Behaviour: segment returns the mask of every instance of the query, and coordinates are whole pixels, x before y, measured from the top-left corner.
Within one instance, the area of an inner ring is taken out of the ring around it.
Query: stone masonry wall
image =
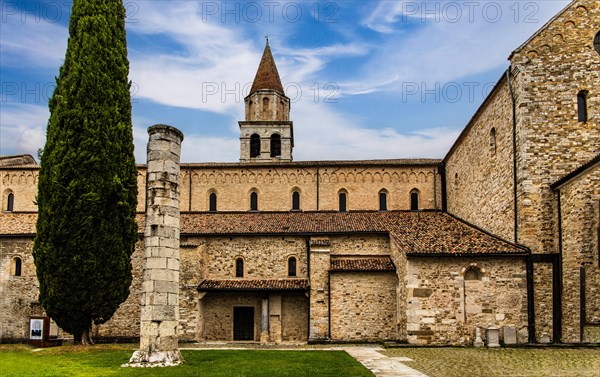
[[[600,150],[600,72],[600,55],[594,50],[593,41],[600,28],[600,3],[596,0],[576,0],[565,11],[513,55],[510,62],[521,71],[516,79],[516,91],[518,99],[518,127],[521,137],[518,158],[519,194],[519,241],[531,248],[534,253],[544,253],[557,252],[555,213],[556,209],[554,196],[549,186],[563,176],[595,157]],[[588,122],[578,121],[577,96],[582,89],[589,92],[587,102]]]
[[[561,199],[562,230],[563,234],[562,246],[563,266],[563,281],[570,283],[563,285],[563,342],[580,342],[580,322],[596,322],[600,324],[600,296],[598,291],[600,287],[598,276],[600,272],[598,259],[599,253],[598,238],[600,211],[600,164],[596,164],[596,166],[567,184],[560,189]],[[585,268],[586,284],[585,302],[587,318],[580,318],[580,310],[582,297],[580,297],[580,271],[581,267]]]
[[[477,326],[482,328],[510,326],[516,327],[519,343],[527,343],[527,316],[526,267],[524,258],[495,258],[491,257],[481,258],[439,258],[413,257],[408,259],[406,308],[408,343],[420,345],[468,345],[473,343]],[[477,267],[482,273],[481,281],[465,280],[463,275],[468,267]]]
[[[317,169],[312,167],[279,166],[275,167],[233,167],[214,168],[188,167],[184,164],[182,168],[182,184],[181,211],[207,211],[209,207],[209,197],[212,192],[217,194],[217,211],[247,211],[250,207],[250,191],[258,192],[258,209],[262,211],[289,211],[292,207],[292,191],[300,191],[300,210],[311,211],[317,210]],[[347,191],[347,210],[379,210],[379,191],[384,190],[388,192],[387,205],[389,210],[410,210],[410,191],[417,189],[420,195],[420,208],[425,209],[441,208],[441,193],[439,177],[433,164],[431,167],[404,167],[400,166],[370,167],[326,167],[318,169],[318,210],[338,210],[338,193],[342,190]],[[190,176],[192,181],[190,201]]]
[[[534,301],[535,319],[535,329],[536,331],[535,338],[538,343],[544,333],[549,334],[551,338],[553,334],[553,298],[552,285],[551,283],[553,279],[552,264],[550,263],[535,263],[533,270]]]
[[[203,256],[204,273],[199,276],[208,279],[230,279],[235,278],[235,260],[240,256],[244,261],[244,279],[275,279],[288,277],[287,268],[288,257],[294,256],[297,260],[297,278],[307,278],[307,263],[306,242],[303,237],[245,237],[219,238],[207,238],[204,245]]]
[[[470,128],[447,159],[446,171],[447,177],[447,203],[449,212],[508,240],[514,240],[513,182],[512,133],[512,105],[506,80],[502,79],[498,88],[491,95],[487,103],[473,121]],[[492,134],[495,131],[495,145]]]
[[[329,237],[331,247],[332,255],[390,255],[390,243],[389,236],[385,235],[353,235],[351,236],[333,236]]]
[[[39,284],[37,280],[36,271],[31,251],[33,244],[33,239],[28,237],[21,238],[1,239],[0,248],[0,343],[15,340],[28,339],[29,317],[33,315],[41,315],[43,311],[37,302],[39,293]],[[20,258],[22,262],[21,276],[15,276],[14,263],[15,258]]]
[[[408,262],[406,254],[401,251],[395,239],[390,239],[390,256],[396,268],[396,275],[397,279],[396,290],[396,314],[397,322],[396,326],[397,330],[397,340],[403,342],[407,342],[407,329],[406,325],[407,321],[407,274]]]
[[[37,187],[39,172],[39,168],[2,168],[0,171],[0,207],[4,212],[7,208],[7,199],[9,193],[13,193],[14,197],[13,208],[13,212],[30,211],[37,211],[37,207],[35,204],[35,197],[37,193]]]
[[[397,339],[397,321],[396,292],[397,278],[394,273],[339,272],[341,273],[331,273],[331,339],[349,341],[386,340]]]
[[[207,211],[209,207],[209,196],[213,191],[217,196],[217,211],[247,211],[250,207],[249,194],[254,189],[258,194],[258,209],[264,211],[289,211],[292,207],[292,191],[300,191],[300,209],[307,211],[317,210],[317,169],[313,167],[298,167],[281,165],[276,167],[244,167],[243,165],[230,167],[200,167],[182,164],[181,169],[181,211]],[[362,167],[343,166],[319,168],[319,210],[338,210],[338,192],[345,189],[348,193],[348,210],[379,210],[379,191],[384,190],[388,193],[387,202],[388,210],[410,210],[410,192],[415,189],[419,191],[419,206],[423,209],[441,208],[441,182],[434,163],[430,166],[412,167],[408,166]],[[9,192],[14,193],[14,211],[36,211],[37,207],[34,203],[37,187],[38,168],[17,169],[11,168],[0,168],[0,201],[4,210],[6,206],[6,198]],[[145,211],[146,193],[146,167],[138,164],[138,199],[137,212]],[[193,181],[190,189],[190,176]]]

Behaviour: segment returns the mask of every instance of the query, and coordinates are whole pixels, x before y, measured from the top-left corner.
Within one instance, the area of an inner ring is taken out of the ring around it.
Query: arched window
[[[214,212],[218,211],[217,210],[217,196],[215,192],[211,192],[209,196],[209,211]]]
[[[582,122],[586,122],[588,120],[587,107],[587,101],[588,91],[583,90],[579,92],[577,96],[578,110],[578,121]]]
[[[250,138],[250,158],[259,157],[261,153],[261,147],[260,136],[257,134],[252,134]]]
[[[382,211],[387,211],[387,193],[385,190],[381,190],[379,193],[379,210]]]
[[[13,193],[9,193],[7,196],[7,205],[6,210],[12,212],[14,207],[14,195]]]
[[[22,272],[22,261],[20,257],[16,257],[12,260],[14,260],[13,272],[13,276],[21,276]]]
[[[482,276],[482,272],[479,268],[474,266],[471,266],[465,270],[464,275],[464,280],[481,280]]]
[[[235,277],[243,277],[244,275],[244,260],[241,258],[237,258],[235,262]]]
[[[258,209],[258,196],[257,192],[253,191],[250,194],[250,210],[255,211],[259,210]]]
[[[288,276],[291,277],[296,277],[297,275],[297,261],[295,257],[290,257],[288,260]]]
[[[281,156],[281,136],[278,134],[272,134],[270,140],[271,153],[271,157],[274,157]]]
[[[410,196],[411,210],[414,211],[419,210],[419,191],[416,189],[415,189],[411,191]]]
[[[495,156],[497,148],[496,137],[496,129],[494,128],[493,127],[490,131],[490,150],[493,156],[494,154]]]
[[[594,40],[594,47],[598,54],[600,54],[600,32],[598,32],[595,37]]]
[[[346,212],[347,210],[347,193],[344,191],[340,191],[338,195],[339,197],[339,211],[342,212]]]
[[[299,209],[300,211],[300,193],[297,191],[293,191],[292,196],[292,210],[298,211]]]

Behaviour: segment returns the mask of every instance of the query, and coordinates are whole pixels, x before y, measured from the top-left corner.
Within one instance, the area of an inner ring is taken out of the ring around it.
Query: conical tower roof
[[[263,55],[249,94],[251,94],[259,90],[274,90],[284,95],[284,91],[281,82],[280,77],[267,40]]]

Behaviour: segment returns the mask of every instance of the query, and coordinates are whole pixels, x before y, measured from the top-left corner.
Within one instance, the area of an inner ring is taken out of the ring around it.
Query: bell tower
[[[293,144],[293,122],[289,120],[290,106],[290,99],[285,95],[277,69],[267,39],[265,49],[249,94],[245,99],[245,121],[239,121],[240,133],[240,162],[260,162],[291,161]]]

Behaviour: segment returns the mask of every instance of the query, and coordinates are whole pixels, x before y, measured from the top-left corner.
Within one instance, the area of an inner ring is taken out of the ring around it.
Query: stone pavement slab
[[[344,350],[371,371],[377,377],[426,377],[428,376],[403,364],[401,361],[408,361],[407,358],[392,358],[377,352],[384,349],[377,347],[346,347]]]

